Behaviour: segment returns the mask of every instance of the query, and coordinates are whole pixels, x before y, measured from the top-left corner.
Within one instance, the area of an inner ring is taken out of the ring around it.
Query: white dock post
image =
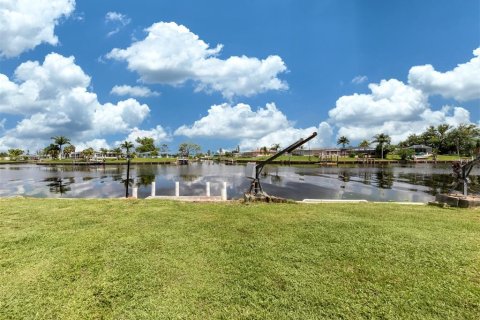
[[[211,193],[210,195],[210,182],[206,182],[206,196],[209,197],[210,197]]]
[[[151,196],[154,197],[155,197],[156,193],[156,183],[154,180],[152,183]]]
[[[136,186],[132,188],[132,198],[137,199],[138,197],[138,186],[137,188]]]
[[[180,196],[180,192],[179,183],[177,180],[175,183],[175,196],[178,197]]]
[[[221,193],[222,200],[225,201],[227,200],[227,182],[223,182],[223,187]]]

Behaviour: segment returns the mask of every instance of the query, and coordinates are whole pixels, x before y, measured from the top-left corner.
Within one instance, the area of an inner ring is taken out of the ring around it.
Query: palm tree
[[[53,158],[51,159],[57,158],[58,155],[60,150],[59,146],[56,144],[51,144],[44,149],[44,153],[47,155],[49,155]]]
[[[120,146],[122,149],[126,149],[127,158],[130,155],[129,150],[133,148],[134,147],[133,143],[128,141],[124,141]]]
[[[270,149],[270,150],[277,151],[278,151],[279,148],[280,150],[280,144],[276,143],[272,145]]]
[[[108,149],[104,148],[100,148],[100,152],[101,152],[103,158],[104,156],[104,159],[109,151]]]
[[[22,155],[24,152],[23,150],[19,149],[9,149],[8,152],[8,154],[11,160],[18,160],[18,157]]]
[[[370,145],[370,142],[367,140],[362,140],[359,145],[359,148],[363,148],[364,153],[364,157],[366,157],[366,147],[367,149]]]
[[[113,152],[117,158],[117,161],[122,154],[122,151],[120,147],[118,147],[111,150],[111,152]]]
[[[345,145],[350,143],[349,139],[347,137],[343,136],[341,136],[337,141],[337,145],[342,144],[342,152],[344,156],[345,153]]]
[[[450,140],[454,145],[456,149],[457,155],[459,157],[461,152],[467,155],[471,153],[475,147],[476,141],[480,136],[480,128],[474,124],[460,124],[459,126],[451,130],[448,135]]]
[[[390,144],[391,140],[390,136],[386,134],[382,133],[375,135],[372,142],[374,143],[378,143],[379,146],[380,144],[381,150],[381,159],[385,158],[384,157],[383,155],[384,153],[384,144]]]
[[[362,140],[359,145],[359,147],[364,149],[364,150],[370,146],[370,142],[367,140]]]
[[[337,145],[342,144],[342,148],[345,149],[345,145],[350,143],[349,139],[347,137],[343,136],[341,136],[337,141]]]
[[[439,142],[439,147],[438,145],[439,152],[444,152],[445,150],[445,144],[447,137],[447,133],[451,128],[451,126],[447,124],[441,124],[437,126],[437,130]]]
[[[54,136],[56,137],[51,137],[52,140],[53,138],[55,145],[56,143],[59,147],[60,155],[60,160],[62,156],[62,146],[70,143],[70,139],[64,136]]]
[[[74,145],[70,144],[66,146],[63,151],[64,155],[66,155],[70,156],[71,154],[71,153],[75,152],[76,148]]]
[[[83,156],[86,160],[87,162],[91,159],[95,152],[94,149],[90,147],[91,148],[88,148],[82,151]]]

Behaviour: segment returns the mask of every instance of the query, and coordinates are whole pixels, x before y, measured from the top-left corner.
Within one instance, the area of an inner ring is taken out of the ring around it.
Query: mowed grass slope
[[[330,318],[355,319],[366,318],[401,319],[478,319],[480,312],[480,211],[386,204],[310,205],[288,204],[200,204],[139,200],[94,200],[0,199],[0,319],[307,319]]]

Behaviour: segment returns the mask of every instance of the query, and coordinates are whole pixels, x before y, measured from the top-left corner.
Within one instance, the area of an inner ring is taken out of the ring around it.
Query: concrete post
[[[227,200],[227,183],[225,182],[223,182],[223,187],[221,193],[222,200],[225,201]]]
[[[132,198],[137,199],[138,197],[138,186],[137,188],[136,186],[132,188]]]
[[[156,193],[156,183],[154,180],[152,183],[151,196],[154,197],[155,197]]]
[[[211,193],[210,195],[210,182],[206,182],[206,196],[209,197],[210,197]]]
[[[175,183],[175,196],[178,197],[180,196],[180,192],[179,183],[177,180]]]

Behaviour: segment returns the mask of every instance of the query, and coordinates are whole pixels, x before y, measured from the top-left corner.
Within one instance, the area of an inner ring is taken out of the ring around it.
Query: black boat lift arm
[[[455,180],[451,192],[460,184],[463,183],[463,193],[465,197],[469,194],[467,193],[468,187],[468,177],[471,171],[475,165],[480,164],[480,155],[479,155],[474,159],[470,161],[463,165],[462,165],[458,162],[454,163],[453,166],[453,171],[454,171],[453,175]]]
[[[248,193],[256,197],[263,196],[268,196],[263,190],[261,186],[259,177],[262,170],[263,170],[264,166],[270,163],[282,155],[286,153],[290,153],[294,150],[306,143],[312,139],[317,136],[317,132],[313,132],[311,135],[304,139],[302,138],[297,141],[286,148],[278,152],[272,156],[255,165],[255,176],[253,180]]]

